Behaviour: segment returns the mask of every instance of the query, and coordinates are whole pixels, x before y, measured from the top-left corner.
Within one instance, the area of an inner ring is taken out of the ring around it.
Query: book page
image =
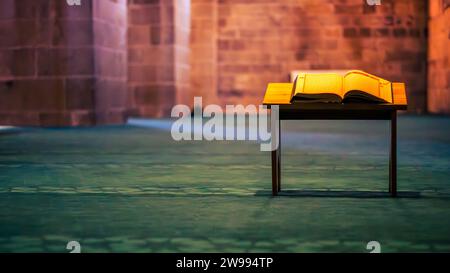
[[[355,90],[363,91],[371,95],[376,97],[380,97],[380,82],[378,78],[374,76],[374,77],[369,76],[364,73],[354,72],[352,71],[344,76],[343,92],[344,94],[350,91]]]
[[[302,90],[296,90],[295,94],[299,93],[310,94],[321,94],[325,93],[336,94],[342,98],[343,94],[342,89],[343,79],[340,75],[333,73],[328,73],[326,74],[305,74],[304,84]]]

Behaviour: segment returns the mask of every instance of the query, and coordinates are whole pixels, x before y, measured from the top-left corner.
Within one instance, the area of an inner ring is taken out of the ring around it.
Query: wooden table
[[[390,151],[389,174],[389,191],[392,197],[397,196],[397,110],[407,110],[407,101],[405,87],[403,83],[392,83],[393,99],[393,103],[385,104],[364,104],[350,103],[346,104],[328,103],[290,103],[292,87],[292,83],[270,83],[267,88],[264,99],[263,104],[268,106],[271,110],[271,121],[272,141],[279,140],[276,149],[271,152],[272,164],[272,195],[275,196],[281,191],[281,121],[284,120],[384,120],[390,120]]]

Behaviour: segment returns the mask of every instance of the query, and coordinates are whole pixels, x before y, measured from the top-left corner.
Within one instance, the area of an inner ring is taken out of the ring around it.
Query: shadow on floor
[[[336,190],[283,190],[277,194],[281,197],[339,197],[362,198],[391,198],[390,192],[372,191],[358,191]],[[397,198],[420,198],[422,197],[420,192],[412,191],[402,191],[397,193]],[[265,191],[257,191],[254,195],[259,196],[271,194],[271,192]]]

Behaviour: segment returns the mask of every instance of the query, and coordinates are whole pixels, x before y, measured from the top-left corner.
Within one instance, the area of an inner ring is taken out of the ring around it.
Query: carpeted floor
[[[149,127],[123,126],[109,126],[90,128],[44,129],[26,129],[9,134],[0,134],[0,252],[67,252],[66,243],[74,240],[80,243],[82,252],[366,252],[368,241],[380,241],[382,252],[450,252],[450,118],[421,116],[400,116],[398,123],[398,179],[400,198],[392,199],[387,196],[389,148],[388,122],[379,121],[304,121],[283,123],[282,180],[283,195],[275,198],[270,196],[271,184],[270,153],[260,151],[258,142],[208,141],[175,142],[170,138],[169,121],[148,121]]]

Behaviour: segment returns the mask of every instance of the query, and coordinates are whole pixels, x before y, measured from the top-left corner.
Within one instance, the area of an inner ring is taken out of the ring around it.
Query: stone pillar
[[[172,106],[181,101],[189,89],[189,46],[188,42],[189,32],[189,15],[190,1],[174,0],[151,0],[147,1],[129,0],[128,13],[128,85],[133,115],[152,117],[158,117],[169,116]]]
[[[191,65],[191,97],[198,96],[203,96],[203,104],[218,103],[217,91],[218,87],[217,79],[218,75],[217,66],[217,56],[218,16],[218,5],[217,0],[203,1],[205,0],[192,0],[191,7],[191,37],[190,41],[191,53],[190,61]]]
[[[190,93],[191,89],[190,74],[191,67],[190,60],[190,51],[191,53],[190,44],[191,18],[191,0],[175,0],[173,3],[174,15],[174,34],[175,38],[174,55],[175,56],[174,63],[175,82],[176,92],[176,104],[180,103],[189,105],[194,103]]]
[[[450,1],[436,0],[429,0],[429,39],[428,62],[428,109],[430,113],[450,114],[450,51],[448,47],[450,43]]]
[[[126,0],[104,0],[100,1],[82,0],[80,5],[70,5],[65,1],[24,0],[20,1],[6,0],[0,3],[0,124],[43,126],[65,126],[92,125],[98,123],[120,123],[124,121],[126,105],[126,49]]]
[[[90,3],[85,3],[81,6],[71,7],[64,1],[6,0],[0,2],[0,124],[44,126],[58,126],[88,124],[93,124],[95,120],[93,113],[94,95],[93,82],[94,58],[92,48],[93,35],[92,30],[91,7]]]
[[[93,43],[95,70],[95,106],[96,122],[100,124],[121,123],[125,122],[128,109],[127,78],[127,0],[93,0],[93,27],[94,39]]]

